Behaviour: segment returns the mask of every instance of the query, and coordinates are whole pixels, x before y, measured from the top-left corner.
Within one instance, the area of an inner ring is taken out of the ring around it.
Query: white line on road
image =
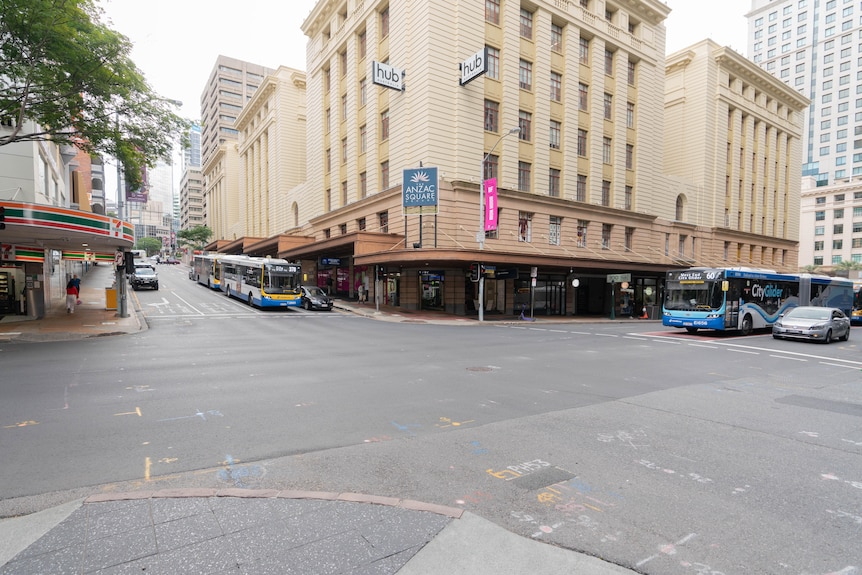
[[[698,347],[707,349],[711,349],[716,350],[714,349],[719,349],[718,347],[711,345],[698,344],[694,343],[690,343],[689,346],[692,347]]]
[[[793,361],[807,362],[808,360],[809,359],[802,358],[790,357],[782,355],[780,355],[770,354],[770,357],[776,358]]]
[[[180,296],[178,295],[174,292],[174,296],[187,305],[194,311],[198,313],[200,315],[206,315],[201,311]]]
[[[836,364],[828,362],[823,361],[819,362],[819,363],[823,365],[827,365],[836,367],[840,367],[850,369],[854,369],[858,368],[856,366],[840,364]]]
[[[739,349],[729,348],[728,351],[739,353],[757,355],[759,355],[759,352]]]

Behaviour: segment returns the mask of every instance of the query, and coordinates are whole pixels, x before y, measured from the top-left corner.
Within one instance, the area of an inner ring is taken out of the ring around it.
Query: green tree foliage
[[[199,225],[189,229],[180,230],[177,234],[178,243],[191,246],[194,249],[202,249],[209,241],[213,234],[212,233],[211,229],[203,225]]]
[[[126,37],[110,29],[100,21],[103,13],[94,0],[0,0],[0,119],[12,126],[0,136],[0,146],[18,142],[51,140],[55,143],[73,145],[90,153],[104,154],[118,158],[123,165],[127,187],[134,189],[141,187],[143,167],[171,157],[174,136],[187,134],[189,123],[171,111],[175,102],[161,97],[153,91],[130,57],[132,44]]]
[[[807,273],[812,274],[819,273],[819,266],[813,265],[806,265],[799,269],[803,273]]]
[[[136,243],[135,249],[146,250],[147,255],[151,256],[161,252],[162,246],[162,242],[160,239],[153,237],[146,237],[141,239]]]
[[[843,270],[847,271],[854,270],[858,270],[862,269],[862,264],[848,260],[844,260],[835,265],[835,270]]]

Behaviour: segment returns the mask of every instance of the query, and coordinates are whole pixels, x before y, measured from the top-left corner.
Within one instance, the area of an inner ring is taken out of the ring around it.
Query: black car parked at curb
[[[302,293],[301,300],[302,307],[307,310],[316,309],[327,310],[331,310],[333,306],[333,301],[322,288],[314,286],[301,286]]]

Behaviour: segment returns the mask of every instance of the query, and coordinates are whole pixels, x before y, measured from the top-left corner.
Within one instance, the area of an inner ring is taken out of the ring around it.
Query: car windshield
[[[787,318],[805,319],[828,320],[831,316],[831,310],[826,308],[796,307],[787,314]]]
[[[315,296],[319,297],[327,295],[326,294],[326,292],[321,289],[322,288],[316,287],[307,287],[306,289],[308,293],[309,296]]]
[[[150,268],[137,268],[135,274],[141,276],[153,276],[155,275],[155,271]]]

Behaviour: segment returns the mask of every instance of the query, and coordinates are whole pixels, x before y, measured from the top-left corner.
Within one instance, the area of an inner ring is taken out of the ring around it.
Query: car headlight
[[[829,326],[826,324],[814,324],[816,325],[812,325],[810,329],[813,330],[818,330],[825,329]]]

